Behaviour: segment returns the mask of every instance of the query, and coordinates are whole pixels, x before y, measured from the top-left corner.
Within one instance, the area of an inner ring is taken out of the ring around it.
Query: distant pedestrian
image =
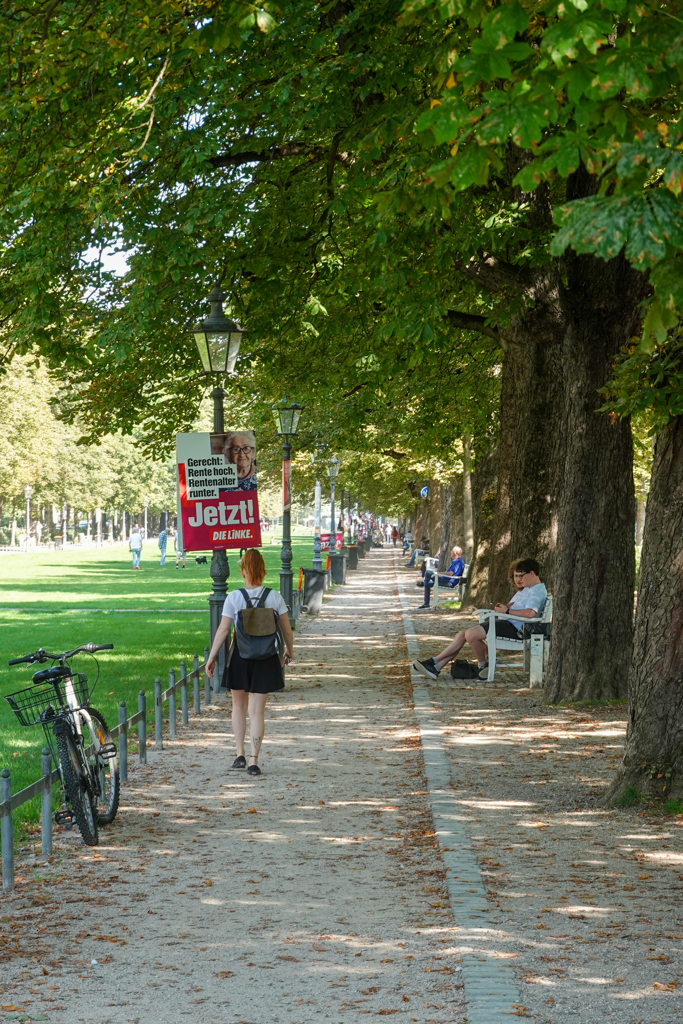
[[[133,569],[140,569],[140,562],[142,546],[142,538],[139,526],[134,526],[129,542],[129,549],[132,554],[132,563]]]
[[[391,531],[391,537],[394,549],[396,548],[399,537],[399,532],[398,527],[394,526]]]
[[[242,559],[240,568],[245,587],[227,594],[222,617],[206,665],[206,675],[212,679],[218,652],[229,636],[233,623],[254,601],[275,612],[284,643],[284,651],[257,659],[241,656],[234,629],[222,685],[232,691],[232,722],[237,755],[232,765],[233,769],[247,768],[247,775],[256,776],[262,774],[257,762],[264,732],[264,712],[268,694],[284,689],[283,663],[288,664],[293,658],[293,637],[286,605],[280,593],[261,586],[267,572],[260,550],[254,548],[247,551]],[[248,768],[244,750],[247,710],[250,718],[250,742],[251,750]]]
[[[158,540],[158,546],[160,550],[160,567],[165,565],[166,552],[168,536],[166,530],[162,529],[159,535]]]
[[[185,550],[179,542],[180,533],[176,532],[174,536],[174,545],[176,560],[176,570],[179,566],[181,558],[182,560],[182,568],[186,568],[186,555]]]

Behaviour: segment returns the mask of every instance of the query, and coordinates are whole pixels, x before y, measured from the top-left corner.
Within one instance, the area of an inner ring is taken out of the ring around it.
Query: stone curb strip
[[[419,727],[434,826],[447,874],[447,883],[455,923],[476,945],[489,937],[489,908],[479,866],[468,837],[450,784],[452,780],[446,753],[437,731],[430,688],[411,666],[411,678],[414,696],[415,714]],[[475,951],[462,953],[462,969],[469,1024],[507,1024],[521,1002],[512,967],[491,959],[484,951]],[[402,582],[396,574],[408,655],[411,665],[420,655],[408,602],[404,595]]]

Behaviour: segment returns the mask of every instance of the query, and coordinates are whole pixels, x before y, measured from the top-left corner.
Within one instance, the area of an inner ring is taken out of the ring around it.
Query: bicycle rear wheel
[[[81,835],[86,845],[93,846],[98,845],[98,827],[90,790],[90,781],[84,773],[75,740],[70,729],[66,729],[56,736],[61,771],[67,800],[70,805]]]
[[[95,809],[99,826],[113,822],[118,809],[120,792],[120,779],[118,761],[111,733],[102,714],[91,706],[87,710],[91,718],[90,732],[92,745],[96,748],[91,758],[91,767],[93,774],[99,779],[100,791],[95,800]],[[97,752],[103,747],[108,756],[102,756]],[[114,747],[114,753],[111,757],[111,747]]]

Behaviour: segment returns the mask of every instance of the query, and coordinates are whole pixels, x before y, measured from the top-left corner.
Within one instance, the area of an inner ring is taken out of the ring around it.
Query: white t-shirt
[[[509,610],[518,609],[533,609],[538,617],[540,616],[544,607],[547,596],[547,591],[543,582],[539,584],[525,588],[515,594],[509,604]],[[503,618],[508,618],[517,628],[521,628],[524,624],[523,618],[512,618],[500,616]]]
[[[222,614],[235,620],[238,612],[247,608],[246,602],[240,590],[236,589],[228,594],[225,601]],[[287,605],[279,592],[271,589],[265,600],[265,607],[270,608],[275,610],[278,616],[287,613]],[[259,597],[265,588],[262,585],[254,588],[244,588],[251,597]]]
[[[133,533],[130,537],[130,545],[131,549],[140,549],[142,545],[142,537],[140,533]]]

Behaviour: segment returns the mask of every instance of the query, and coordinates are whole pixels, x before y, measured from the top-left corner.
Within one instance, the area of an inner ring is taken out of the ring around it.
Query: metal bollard
[[[163,727],[163,722],[162,711],[163,713],[161,694],[161,682],[158,677],[155,681],[155,746],[157,750],[163,750],[163,737],[162,733]]]
[[[207,676],[205,671],[204,677],[205,679],[205,702],[207,705],[211,703],[211,679]],[[210,652],[208,647],[205,647],[204,652],[204,663],[206,664]]]
[[[145,690],[139,691],[138,707],[139,713],[141,713],[142,717],[138,724],[139,746],[139,764],[147,764],[146,733],[146,699]]]
[[[44,747],[42,751],[41,770],[44,781],[44,786],[41,796],[41,825],[42,855],[50,855],[52,851],[52,784],[51,780],[52,764],[52,756],[49,748]]]
[[[184,725],[189,723],[188,701],[187,682],[187,668],[185,660],[180,662],[181,702],[181,720]]]
[[[174,689],[171,689],[169,696],[169,738],[175,738],[177,734],[176,723],[176,694]],[[175,672],[171,669],[169,672],[169,687],[174,687],[175,683]]]
[[[10,812],[2,816],[0,826],[0,834],[2,846],[2,867],[3,889],[10,890],[14,888],[14,866],[12,816]],[[11,797],[11,781],[9,769],[3,769],[0,775],[0,802],[10,801]]]
[[[120,701],[118,715],[120,728],[119,735],[119,769],[120,781],[124,783],[127,782],[127,773],[128,757],[127,738],[128,734],[126,705],[124,701]]]
[[[194,700],[194,710],[197,715],[200,711],[200,693],[199,670],[199,658],[198,654],[194,654],[193,661]]]

